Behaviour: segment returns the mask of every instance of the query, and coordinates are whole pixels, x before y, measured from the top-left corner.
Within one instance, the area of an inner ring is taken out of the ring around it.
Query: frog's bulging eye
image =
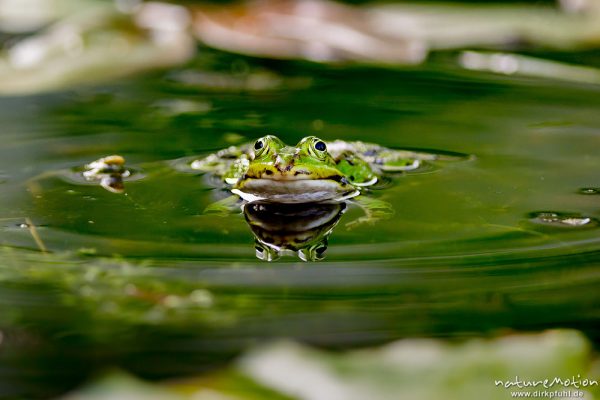
[[[310,136],[303,139],[298,145],[298,147],[305,148],[309,155],[316,158],[320,160],[325,160],[328,156],[326,143],[322,140],[314,136]]]
[[[260,138],[255,141],[253,146],[254,158],[259,157],[264,157],[270,155],[276,154],[278,150],[284,147],[285,145],[282,141],[275,136],[271,135],[267,135]]]
[[[259,157],[268,150],[269,146],[268,142],[269,138],[268,137],[264,137],[259,139],[254,143],[254,155],[255,157]]]

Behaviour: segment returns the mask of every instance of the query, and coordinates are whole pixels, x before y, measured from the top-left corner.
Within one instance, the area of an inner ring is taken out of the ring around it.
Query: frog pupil
[[[318,141],[315,145],[315,149],[319,151],[325,151],[326,149],[326,144],[322,141]]]
[[[261,150],[259,149],[263,148],[264,144],[263,144],[262,140],[257,140],[259,141],[256,141],[254,146],[255,150]]]

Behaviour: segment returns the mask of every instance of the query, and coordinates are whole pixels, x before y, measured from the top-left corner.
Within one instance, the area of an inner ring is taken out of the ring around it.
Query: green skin
[[[358,195],[364,187],[374,184],[385,171],[402,171],[416,168],[423,158],[411,152],[393,150],[374,144],[359,142],[334,141],[328,144],[314,136],[305,137],[295,146],[288,146],[277,137],[271,135],[258,139],[255,143],[226,149],[193,163],[192,168],[220,175],[227,184],[231,185],[232,192],[248,201],[263,200],[279,203],[303,203],[346,199]]]
[[[326,150],[320,151],[316,149],[315,144],[321,140],[311,135],[303,139],[294,147],[285,145],[279,138],[270,135],[260,139],[256,144],[261,144],[261,148],[257,150],[255,144],[254,160],[250,162],[244,178],[238,182],[237,187],[243,187],[243,183],[250,179],[259,179],[263,178],[277,180],[316,179],[333,179],[338,181],[344,176],[336,167],[336,163]]]

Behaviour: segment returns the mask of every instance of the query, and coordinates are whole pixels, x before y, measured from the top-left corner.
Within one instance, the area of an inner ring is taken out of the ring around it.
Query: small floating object
[[[578,214],[555,212],[536,212],[529,215],[531,216],[530,221],[537,224],[549,226],[562,227],[571,227],[575,228],[584,227],[592,227],[598,225],[599,221],[593,218]]]
[[[119,155],[113,155],[101,158],[90,163],[85,166],[86,170],[82,174],[87,181],[98,181],[103,188],[114,193],[122,193],[125,191],[123,179],[131,175],[131,172],[125,168],[125,159]]]
[[[86,171],[84,172],[84,176],[93,176],[100,173],[122,173],[124,170],[125,159],[121,156],[117,155],[106,156],[86,165]]]
[[[580,195],[581,194],[590,195],[595,195],[600,194],[600,188],[583,188],[579,190]]]

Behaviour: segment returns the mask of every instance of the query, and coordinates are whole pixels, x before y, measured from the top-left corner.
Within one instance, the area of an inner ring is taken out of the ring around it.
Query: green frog
[[[233,146],[195,161],[190,165],[193,169],[214,174],[221,177],[234,194],[249,202],[260,200],[276,203],[310,203],[328,201],[341,201],[358,196],[368,187],[377,183],[386,172],[414,170],[418,168],[423,160],[435,159],[435,155],[386,148],[377,144],[336,140],[328,143],[314,136],[305,137],[294,146],[289,146],[275,136],[267,135],[251,143],[239,146]]]

